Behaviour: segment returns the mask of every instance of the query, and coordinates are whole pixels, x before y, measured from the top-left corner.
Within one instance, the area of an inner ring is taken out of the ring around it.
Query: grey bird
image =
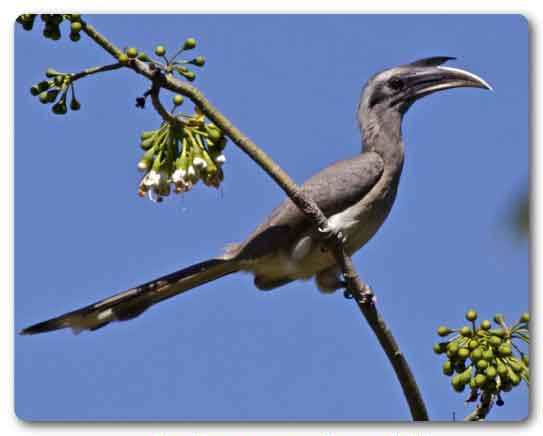
[[[336,162],[316,174],[304,183],[302,191],[313,199],[328,219],[329,227],[342,235],[348,255],[354,253],[368,242],[384,222],[390,211],[395,199],[404,161],[404,148],[401,131],[402,117],[415,101],[434,92],[459,87],[473,87],[491,90],[490,85],[475,74],[459,69],[442,66],[452,57],[431,57],[382,71],[371,78],[363,89],[358,107],[357,117],[362,134],[363,150],[353,158]],[[318,232],[295,205],[288,198],[273,211],[263,223],[242,243],[231,245],[221,256],[196,264],[146,283],[82,308],[23,329],[21,334],[33,334],[68,328],[77,333],[84,330],[96,330],[114,321],[123,321],[133,319],[155,304],[191,289],[229,274],[240,271],[253,273],[255,286],[262,290],[271,290],[295,280],[304,280],[314,277],[318,288],[327,294],[345,286],[333,257],[320,241]]]

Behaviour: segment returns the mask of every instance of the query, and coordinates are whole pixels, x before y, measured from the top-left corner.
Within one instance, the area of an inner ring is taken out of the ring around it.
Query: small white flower
[[[214,159],[217,164],[219,165],[223,165],[226,161],[226,157],[221,153]]]
[[[154,170],[151,170],[144,178],[143,182],[144,183],[142,184],[148,188],[152,188],[158,186],[161,180],[161,174]]]
[[[148,162],[144,160],[141,160],[138,164],[138,170],[140,171],[144,171],[148,169]]]
[[[175,187],[175,192],[180,193],[189,191],[192,187],[192,182],[188,179],[186,170],[181,169],[177,169],[172,175],[171,180]]]
[[[207,164],[205,160],[204,159],[200,157],[197,157],[193,159],[193,165],[198,169],[205,169],[207,166]]]
[[[195,168],[191,165],[188,167],[187,174],[189,177],[193,177],[196,176],[196,172]]]
[[[172,175],[172,182],[175,184],[182,182],[184,183],[186,181],[185,178],[187,174],[187,172],[183,169],[176,169],[174,173]]]

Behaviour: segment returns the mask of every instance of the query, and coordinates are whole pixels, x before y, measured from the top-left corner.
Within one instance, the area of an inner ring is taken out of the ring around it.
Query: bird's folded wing
[[[306,181],[302,186],[303,192],[307,194],[312,198],[327,217],[331,216],[342,211],[358,202],[368,193],[381,177],[384,169],[384,163],[381,157],[375,152],[364,152],[351,159],[339,161],[325,168]],[[298,237],[310,228],[310,224],[305,216],[291,200],[287,199],[272,212],[266,221],[259,226],[244,243],[230,248],[226,255],[240,259],[253,259],[270,254],[278,249],[289,247]]]

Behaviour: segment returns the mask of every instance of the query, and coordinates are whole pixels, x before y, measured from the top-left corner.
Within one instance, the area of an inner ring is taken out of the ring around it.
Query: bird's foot
[[[357,299],[358,302],[362,304],[375,304],[377,300],[375,295],[373,291],[369,285],[364,284],[364,288],[360,295]],[[348,299],[352,299],[355,297],[347,287],[345,282],[345,288],[343,294],[344,298]]]
[[[347,241],[347,238],[341,231],[333,229],[328,223],[325,227],[319,227],[318,230],[323,236],[326,240],[327,239],[335,238],[344,245]]]

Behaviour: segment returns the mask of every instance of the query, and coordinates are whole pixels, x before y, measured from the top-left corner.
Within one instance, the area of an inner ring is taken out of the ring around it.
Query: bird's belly
[[[311,246],[303,256],[294,255],[294,249],[282,250],[264,258],[252,264],[250,269],[255,275],[270,281],[281,280],[287,278],[294,280],[299,279],[309,279],[319,272],[331,267],[336,263],[334,257],[322,242],[312,239]],[[354,213],[348,210],[330,217],[329,224],[333,229],[341,232],[346,239],[345,247],[349,255],[353,254],[370,240],[382,224],[388,212],[380,208],[372,208]],[[373,212],[377,209],[382,213]]]
[[[368,196],[358,203],[337,214],[330,216],[328,222],[332,229],[341,232],[346,239],[345,248],[350,256],[368,242],[375,234],[384,222],[390,211],[395,199],[398,177],[396,176],[392,183],[386,183],[390,180],[383,178]],[[305,234],[288,249],[283,249],[258,260],[244,269],[252,272],[263,281],[278,282],[287,280],[308,279],[320,272],[336,264],[335,259],[322,242],[311,238],[311,246],[304,250],[303,255],[299,255],[295,251],[301,240],[308,236]]]

